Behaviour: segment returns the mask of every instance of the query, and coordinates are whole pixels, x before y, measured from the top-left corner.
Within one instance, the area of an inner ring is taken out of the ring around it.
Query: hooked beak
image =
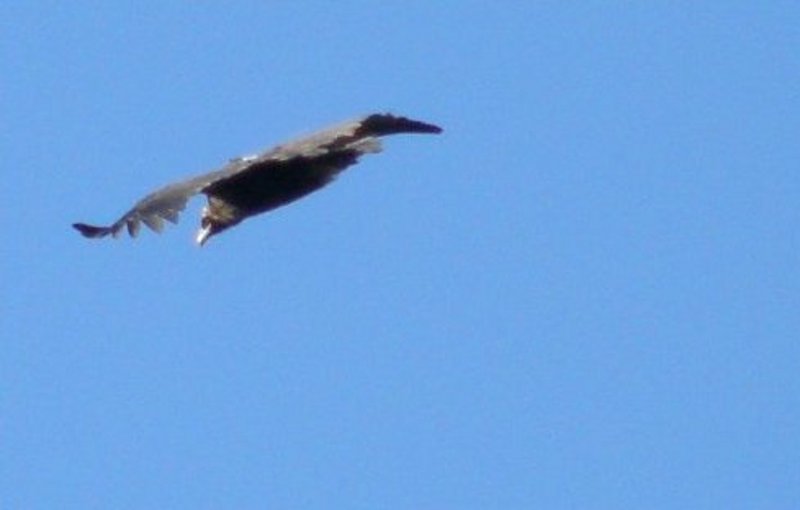
[[[212,234],[212,225],[208,224],[197,231],[196,242],[201,248]]]

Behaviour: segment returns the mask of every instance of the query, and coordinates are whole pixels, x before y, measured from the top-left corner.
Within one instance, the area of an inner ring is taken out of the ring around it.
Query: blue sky
[[[482,508],[797,508],[800,503],[800,271],[798,265],[800,10],[795,2],[357,2],[129,2],[20,2],[2,7],[0,54],[3,174],[0,394],[0,496],[3,508]],[[383,154],[366,158],[326,189],[284,209],[245,222],[199,249],[192,242],[202,198],[192,202],[177,227],[131,239],[88,241],[70,229],[70,222],[110,222],[153,188],[338,121],[374,111],[391,111],[442,125],[444,135],[392,137]]]

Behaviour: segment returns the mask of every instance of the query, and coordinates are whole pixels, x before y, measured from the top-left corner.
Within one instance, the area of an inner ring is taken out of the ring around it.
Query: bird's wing
[[[125,227],[132,238],[138,234],[142,223],[154,231],[159,233],[163,228],[165,220],[177,224],[179,214],[185,207],[189,199],[200,192],[207,185],[222,176],[229,167],[243,164],[239,162],[232,162],[228,167],[166,186],[146,196],[138,202],[118,220],[109,226],[97,226],[80,223],[76,223],[72,226],[86,237],[95,238],[111,235],[117,238]]]
[[[230,165],[219,172],[218,178],[208,183],[206,189],[217,182],[241,173],[266,170],[270,163],[278,164],[295,158],[311,159],[342,151],[354,152],[356,156],[367,153],[381,151],[381,146],[376,137],[401,133],[440,133],[443,129],[434,125],[390,114],[375,114],[345,122],[282,144],[243,161],[248,164],[238,165]]]
[[[291,201],[292,197],[286,196],[280,188],[285,185],[287,173],[292,173],[294,168],[309,168],[309,164],[325,171],[328,179],[333,179],[338,173],[356,162],[363,154],[380,152],[382,148],[379,137],[399,133],[440,133],[443,129],[434,125],[390,114],[373,114],[336,125],[282,144],[260,154],[247,159],[246,164],[229,166],[221,170],[217,178],[211,181],[201,191],[222,200],[241,195],[244,188],[256,186],[263,201],[261,210],[267,210]],[[274,200],[266,200],[271,195]]]
[[[94,238],[111,235],[117,238],[125,227],[132,237],[137,236],[142,222],[157,233],[163,229],[164,220],[176,223],[180,212],[184,209],[189,199],[199,193],[213,194],[217,191],[222,192],[225,185],[230,185],[256,172],[267,172],[290,160],[322,158],[339,153],[346,153],[355,157],[367,153],[380,151],[381,147],[377,137],[399,133],[438,133],[443,131],[437,126],[389,114],[375,114],[343,123],[296,140],[279,145],[256,156],[235,159],[221,169],[166,186],[148,195],[135,204],[126,214],[109,226],[97,226],[80,223],[72,224],[84,236]],[[356,161],[353,157],[342,158],[340,165],[342,169]]]

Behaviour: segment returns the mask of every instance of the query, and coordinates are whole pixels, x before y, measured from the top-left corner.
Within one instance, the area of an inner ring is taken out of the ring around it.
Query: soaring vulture
[[[434,125],[390,114],[375,114],[343,123],[297,140],[283,144],[256,155],[233,159],[220,169],[166,186],[144,197],[111,226],[95,226],[77,222],[72,226],[88,238],[118,237],[124,226],[131,237],[136,237],[142,223],[158,233],[162,230],[165,220],[175,223],[190,198],[199,193],[207,195],[207,205],[203,208],[200,227],[195,241],[201,246],[210,238],[250,217],[287,204],[323,187],[348,167],[356,163],[361,155],[380,152],[381,148],[379,137],[399,133],[440,133],[443,129]]]

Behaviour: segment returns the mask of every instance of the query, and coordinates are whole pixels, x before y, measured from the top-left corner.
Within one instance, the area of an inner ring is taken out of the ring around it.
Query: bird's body
[[[344,123],[295,141],[283,144],[257,155],[233,159],[221,169],[164,187],[146,196],[111,226],[95,226],[79,223],[72,225],[86,237],[97,238],[109,235],[117,237],[125,227],[131,236],[136,236],[142,222],[157,233],[163,228],[163,219],[174,223],[192,196],[203,192],[209,200],[203,211],[197,241],[201,246],[209,238],[239,223],[247,218],[285,205],[323,187],[348,167],[356,163],[361,155],[381,151],[381,145],[378,137],[397,133],[441,133],[439,126],[387,114],[375,114],[360,119]]]

